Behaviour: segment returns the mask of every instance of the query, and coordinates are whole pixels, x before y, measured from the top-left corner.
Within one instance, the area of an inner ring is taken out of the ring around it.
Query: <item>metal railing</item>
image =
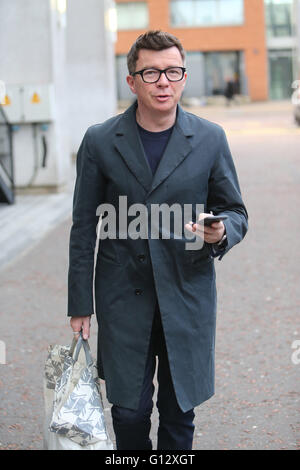
[[[0,104],[0,202],[5,202],[11,204],[15,202],[14,172],[13,165],[13,158],[12,135],[12,126],[8,122],[3,109]]]

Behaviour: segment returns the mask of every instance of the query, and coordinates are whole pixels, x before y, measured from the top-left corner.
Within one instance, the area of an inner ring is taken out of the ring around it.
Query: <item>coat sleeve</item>
[[[93,291],[94,261],[96,238],[96,232],[98,220],[96,213],[98,205],[103,202],[105,193],[105,179],[96,160],[96,156],[92,146],[91,128],[89,128],[85,135],[78,151],[76,163],[76,179],[73,198],[72,227],[70,232],[69,251],[68,290],[68,316],[87,316],[94,313],[93,302]]]
[[[210,175],[207,205],[207,212],[212,211],[214,215],[219,215],[223,214],[228,215],[228,219],[224,223],[226,228],[227,242],[225,247],[220,254],[219,260],[235,245],[243,239],[248,229],[248,214],[242,199],[240,188],[232,156],[229,147],[225,133],[222,128],[219,144],[218,155]]]

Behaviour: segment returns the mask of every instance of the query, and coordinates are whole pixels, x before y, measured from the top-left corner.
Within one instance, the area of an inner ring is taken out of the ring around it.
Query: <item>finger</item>
[[[220,229],[222,227],[223,223],[221,221],[219,222],[215,222],[212,224],[211,225],[212,228],[216,229]]]
[[[90,334],[90,323],[88,322],[83,325],[83,337],[85,340],[89,338]]]
[[[210,226],[206,226],[204,230],[206,235],[211,235],[215,236],[219,233],[221,234],[224,230],[222,222],[215,222]]]
[[[86,327],[84,330],[83,328],[83,339],[86,340],[89,338],[89,331]]]
[[[208,215],[209,215],[211,214],[204,213],[200,213],[198,217],[198,221],[200,222],[202,220]]]
[[[203,235],[204,231],[205,230],[203,225],[201,224],[195,224],[197,223],[193,224],[193,228],[196,233],[196,234],[200,234]]]
[[[207,226],[204,229],[205,236],[206,235],[211,235],[215,234],[216,230],[214,227],[210,226],[211,227]]]
[[[202,239],[204,239],[204,231],[198,228],[196,228],[196,223],[195,226],[195,230],[193,230],[194,234],[198,237]]]
[[[190,223],[185,224],[185,228],[189,231],[192,232],[196,231],[193,229],[193,224],[194,226],[193,222],[188,222]]]

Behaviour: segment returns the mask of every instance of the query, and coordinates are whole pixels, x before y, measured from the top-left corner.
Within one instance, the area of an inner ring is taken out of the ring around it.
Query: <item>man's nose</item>
[[[162,86],[168,86],[169,84],[169,82],[167,78],[165,73],[161,73],[159,80],[156,83],[157,85]]]

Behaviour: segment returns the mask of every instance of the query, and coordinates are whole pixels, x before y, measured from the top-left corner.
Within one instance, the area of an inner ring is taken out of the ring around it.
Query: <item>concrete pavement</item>
[[[221,262],[216,261],[218,292],[218,307],[216,357],[216,395],[196,409],[194,449],[299,449],[299,379],[300,365],[292,362],[292,342],[300,339],[299,311],[300,305],[299,283],[300,277],[299,253],[300,243],[299,197],[300,189],[300,131],[293,122],[291,106],[289,102],[248,104],[232,108],[207,107],[188,110],[222,125],[226,131],[236,165],[243,195],[249,214],[249,231],[244,241],[229,252]],[[53,343],[68,344],[72,338],[66,314],[68,254],[68,241],[71,219],[61,215],[62,220],[53,221],[46,234],[32,245],[29,239],[26,251],[18,250],[18,255],[8,264],[3,264],[0,273],[1,296],[0,307],[1,321],[0,340],[6,344],[6,365],[0,364],[0,449],[42,449],[42,429],[43,407],[42,385],[43,365],[48,344]],[[7,217],[5,227],[1,226],[1,233],[20,233],[13,217]],[[93,317],[90,345],[96,354],[96,321]],[[155,445],[158,416],[155,408],[151,433]],[[110,406],[105,399],[105,408],[111,436]],[[105,398],[105,386],[103,382],[103,394]]]

